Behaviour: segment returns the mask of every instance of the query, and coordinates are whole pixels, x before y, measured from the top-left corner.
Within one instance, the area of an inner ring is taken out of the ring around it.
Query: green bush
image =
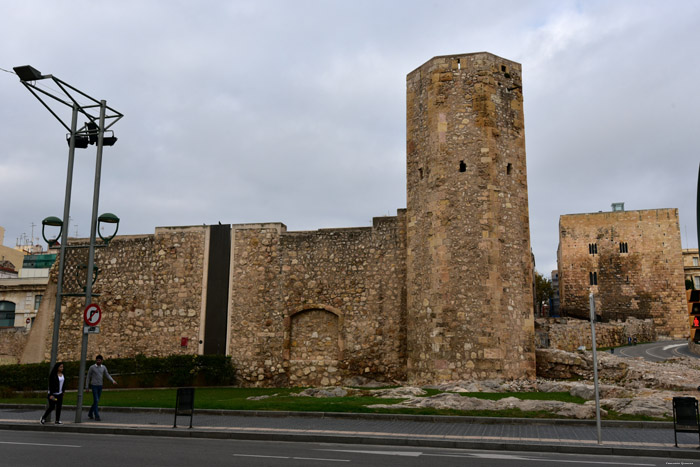
[[[235,370],[232,365],[230,357],[209,355],[177,355],[166,357],[148,357],[138,355],[132,358],[119,358],[106,360],[105,365],[121,387],[161,387],[166,386],[177,387],[189,385],[205,386],[226,385],[233,385],[235,381]],[[0,380],[4,386],[16,391],[37,390],[46,390],[48,386],[49,363],[5,365],[0,366]],[[79,362],[64,362],[64,373],[67,377],[66,388],[75,390],[78,384]],[[93,362],[88,360],[85,371]]]

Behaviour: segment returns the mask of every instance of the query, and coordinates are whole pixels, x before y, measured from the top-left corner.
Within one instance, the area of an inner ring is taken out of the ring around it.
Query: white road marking
[[[682,343],[680,344],[676,344],[664,346],[664,347],[661,349],[665,351],[670,349],[687,345],[686,343]]]
[[[327,462],[350,462],[350,459],[336,459],[320,458],[298,457],[281,456],[259,455],[234,454],[234,456],[239,457],[265,458],[280,459],[306,460],[320,461]]]
[[[338,452],[353,453],[372,454],[387,455],[399,456],[414,457],[418,457],[422,455],[422,452],[408,451],[380,451],[358,450],[339,450],[323,449],[322,451]]]
[[[37,446],[58,447],[62,447],[79,448],[83,446],[74,445],[52,444],[37,443],[19,442],[12,442],[0,441],[0,444],[22,445]]]
[[[650,466],[654,466],[657,464],[628,463],[601,461],[570,460],[529,457],[524,457],[512,455],[500,454],[492,454],[488,453],[480,454],[471,454],[457,455],[425,454],[422,456],[443,457],[460,457],[458,458],[473,457],[491,459],[518,460],[536,462],[549,462],[564,463],[585,464],[608,465],[641,466],[647,467]]]
[[[292,459],[299,460],[306,460],[325,461],[346,462],[350,462],[350,460],[348,459],[331,459],[317,458],[297,457],[292,457]]]

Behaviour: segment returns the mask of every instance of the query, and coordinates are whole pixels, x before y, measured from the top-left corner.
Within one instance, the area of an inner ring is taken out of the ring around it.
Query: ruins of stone
[[[586,359],[579,355],[573,364],[558,363],[558,370],[548,369],[552,349],[574,350],[581,346],[590,347],[586,321],[567,319],[534,319],[521,65],[486,52],[434,57],[407,75],[407,207],[390,216],[374,218],[371,226],[291,232],[281,222],[170,227],[156,227],[154,234],[119,236],[95,254],[101,272],[93,290],[104,312],[99,334],[90,335],[88,354],[100,353],[109,358],[143,355],[230,354],[242,386],[339,386],[352,381],[378,384],[432,385],[450,382],[514,381],[532,385],[541,371],[566,373]],[[679,323],[663,318],[663,309],[638,305],[596,324],[599,345],[621,346],[630,335],[650,341],[665,333],[676,335]],[[0,354],[17,355],[24,363],[48,360],[56,292],[55,268],[31,332],[0,343]],[[78,360],[84,303],[81,297],[65,297],[60,328],[59,360]],[[86,249],[67,250],[64,293],[81,294],[77,272],[86,261]]]
[[[154,235],[120,236],[96,253],[96,262],[102,271],[94,288],[104,312],[99,334],[91,335],[87,353],[99,352],[108,357],[143,355],[202,354],[230,354],[242,385],[267,386],[336,385],[355,375],[383,381],[405,380],[415,384],[464,379],[533,379],[535,375],[535,344],[525,150],[521,65],[488,52],[435,57],[407,75],[407,206],[394,216],[374,218],[372,226],[289,233],[283,223],[244,224],[157,228]],[[80,298],[65,298],[61,323],[59,359],[78,359],[83,304]],[[25,348],[22,361],[47,360],[53,303],[45,299]],[[81,285],[73,280],[86,252],[73,249],[67,255],[64,292],[80,293]],[[55,295],[55,274],[44,296]]]

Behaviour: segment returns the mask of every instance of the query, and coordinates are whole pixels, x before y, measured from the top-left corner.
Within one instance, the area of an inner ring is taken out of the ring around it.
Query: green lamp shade
[[[45,225],[62,227],[63,223],[61,219],[57,217],[53,216],[51,216],[46,218],[42,221],[42,225]]]

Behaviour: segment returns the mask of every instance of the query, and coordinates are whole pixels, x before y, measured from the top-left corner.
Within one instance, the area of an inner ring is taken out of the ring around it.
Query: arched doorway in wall
[[[341,377],[338,370],[338,366],[343,354],[343,326],[344,318],[341,311],[329,306],[321,305],[307,305],[290,313],[285,332],[285,356],[289,363],[288,372],[290,383],[294,385],[332,385],[338,383]]]
[[[0,327],[14,327],[15,323],[15,310],[16,308],[15,303],[8,301],[0,301]]]

